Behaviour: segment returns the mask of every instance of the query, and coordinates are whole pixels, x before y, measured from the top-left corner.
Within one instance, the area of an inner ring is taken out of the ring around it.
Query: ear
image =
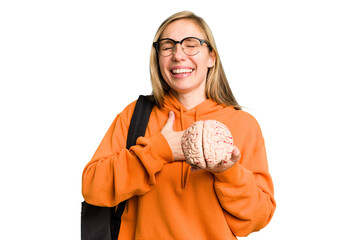
[[[212,68],[215,64],[216,60],[215,52],[212,50],[209,54],[208,63],[207,61],[207,66],[208,68]]]

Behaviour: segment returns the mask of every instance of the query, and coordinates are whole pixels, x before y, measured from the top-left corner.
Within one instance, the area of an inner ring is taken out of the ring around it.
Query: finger
[[[168,119],[162,129],[165,130],[173,130],[173,125],[175,118],[174,112],[170,111],[168,117]]]
[[[201,170],[201,168],[195,167],[192,166],[191,169],[192,173],[193,172]]]
[[[237,162],[240,158],[241,154],[239,149],[234,145],[233,148],[231,160],[234,162]]]

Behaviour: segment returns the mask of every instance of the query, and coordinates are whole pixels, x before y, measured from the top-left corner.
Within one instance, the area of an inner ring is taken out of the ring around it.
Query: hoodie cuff
[[[163,135],[163,134],[159,132],[151,137],[149,138],[151,145],[150,150],[150,154],[156,159],[160,159],[166,163],[170,163],[174,161],[171,149],[167,141]]]
[[[228,183],[237,183],[243,177],[245,169],[238,163],[237,163],[229,169],[223,172],[218,173],[214,173],[215,179],[217,182]]]

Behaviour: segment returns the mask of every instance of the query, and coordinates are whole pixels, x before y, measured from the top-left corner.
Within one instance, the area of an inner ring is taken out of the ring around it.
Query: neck
[[[198,105],[202,102],[206,100],[206,97],[205,92],[199,92],[201,93],[195,92],[183,93],[179,93],[175,91],[171,91],[174,96],[185,108],[189,110]]]

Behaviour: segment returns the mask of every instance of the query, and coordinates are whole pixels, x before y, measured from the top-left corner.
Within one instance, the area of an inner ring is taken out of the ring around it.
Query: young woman
[[[212,33],[203,19],[190,12],[179,12],[166,19],[159,28],[155,36],[151,57],[150,68],[154,99],[156,103],[151,113],[145,136],[138,138],[136,145],[127,150],[126,141],[129,124],[136,102],[131,103],[116,117],[90,162],[86,166],[83,173],[83,195],[86,202],[100,206],[114,206],[127,199],[126,207],[122,217],[119,239],[132,239],[162,240],[177,239],[181,240],[236,239],[236,236],[245,236],[266,226],[274,213],[275,205],[272,180],[268,171],[264,140],[258,123],[251,115],[241,110],[232,93],[224,73]],[[228,127],[233,136],[234,146],[230,165],[210,167],[194,170],[186,163],[181,147],[180,141],[183,131],[197,121],[209,119],[217,120]]]

